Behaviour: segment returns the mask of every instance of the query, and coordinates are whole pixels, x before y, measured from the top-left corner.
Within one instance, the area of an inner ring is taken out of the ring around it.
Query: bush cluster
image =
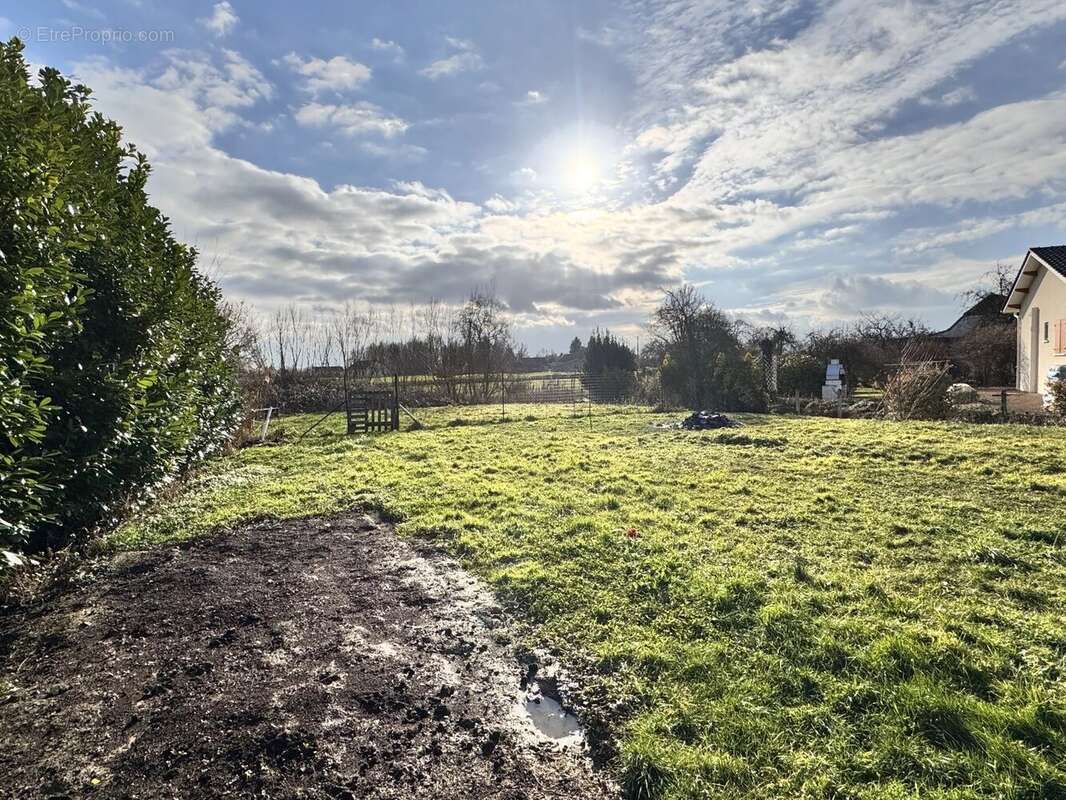
[[[826,376],[826,364],[807,352],[788,352],[779,356],[777,383],[779,396],[787,397],[797,394],[803,397],[819,396]]]
[[[0,44],[0,306],[5,310],[0,321],[0,551],[31,551],[66,544],[80,532],[115,519],[123,502],[177,475],[185,467],[219,449],[235,426],[240,411],[233,358],[226,345],[227,323],[219,311],[219,290],[195,270],[196,252],[173,240],[167,219],[148,203],[144,187],[150,170],[144,156],[122,141],[120,127],[91,110],[88,88],[73,85],[53,69],[42,69],[38,85],[31,84],[19,41]]]
[[[1066,416],[1066,380],[1057,379],[1048,381],[1047,391],[1051,399],[1050,406],[1050,410],[1054,413],[1060,416]]]
[[[886,415],[895,419],[945,419],[948,409],[948,390],[952,383],[950,375],[945,371],[944,367],[936,362],[916,362],[910,365],[902,367],[886,380],[882,402]]]

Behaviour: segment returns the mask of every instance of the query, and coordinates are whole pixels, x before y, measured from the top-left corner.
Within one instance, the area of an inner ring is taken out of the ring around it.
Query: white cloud
[[[520,104],[529,106],[542,104],[548,102],[548,96],[544,93],[538,90],[528,90]]]
[[[484,66],[482,58],[478,53],[466,52],[455,54],[446,58],[435,61],[420,71],[422,75],[432,80],[448,77],[463,72],[479,70]]]
[[[644,38],[629,53],[642,99],[633,143],[626,151],[626,170],[636,176],[633,197],[642,198],[655,186],[660,199],[650,205],[634,204],[635,222],[651,239],[658,214],[676,213],[685,224],[662,238],[683,265],[731,264],[738,252],[800,233],[791,248],[824,247],[834,260],[846,257],[846,238],[865,233],[850,224],[875,222],[922,203],[949,210],[964,202],[1030,201],[1044,192],[1054,196],[1066,187],[1066,153],[1060,144],[1066,137],[1066,92],[986,109],[960,122],[901,135],[890,133],[892,117],[906,100],[919,99],[954,78],[960,67],[1009,43],[1015,35],[1066,17],[1066,7],[1049,2],[997,2],[993,8],[976,9],[962,2],[887,7],[847,0],[827,5],[811,25],[787,41],[768,35],[777,23],[716,3],[677,0],[668,10],[648,2],[636,24]],[[768,42],[737,57],[723,43],[739,40]],[[941,103],[966,102],[967,91],[941,94]],[[780,291],[793,291],[799,276],[787,275]]]
[[[402,135],[408,129],[408,124],[400,118],[388,115],[380,107],[368,102],[359,102],[345,105],[327,104],[311,102],[298,109],[294,117],[299,124],[310,127],[327,127],[336,128],[349,135],[376,134],[386,137]]]
[[[328,91],[341,92],[358,88],[371,79],[371,69],[365,65],[350,60],[342,56],[336,56],[326,60],[315,58],[302,58],[294,52],[290,52],[281,60],[290,68],[306,78],[305,89],[315,95]]]
[[[977,100],[977,92],[971,87],[961,87],[943,94],[940,101],[946,105],[951,106],[973,101]]]
[[[480,70],[484,67],[484,62],[475,45],[468,40],[446,37],[447,44],[453,49],[458,51],[451,55],[433,62],[421,70],[420,74],[432,80],[448,77],[464,72]]]
[[[894,251],[904,254],[922,254],[930,251],[941,250],[955,245],[975,242],[1006,231],[1018,231],[1030,228],[1061,225],[1066,218],[1066,201],[1032,209],[1018,214],[1006,214],[994,217],[967,218],[948,225],[913,228],[898,238]]]
[[[502,197],[501,195],[495,194],[484,203],[485,208],[490,211],[497,214],[514,213],[519,210],[519,205]]]
[[[949,304],[955,299],[952,294],[917,281],[897,281],[878,276],[857,274],[859,275],[835,275],[819,297],[819,303],[828,316],[851,316],[873,308],[916,309]]]
[[[936,98],[925,96],[918,101],[924,105],[934,105],[953,106],[975,101],[979,98],[976,92],[972,87],[967,86],[963,86],[942,94]]]
[[[739,189],[765,191],[779,183],[791,188],[808,168],[871,137],[906,99],[919,97],[947,79],[963,65],[1005,43],[1022,31],[1066,15],[1061,5],[1050,2],[999,2],[994,8],[978,9],[961,2],[886,7],[853,0],[845,0],[826,6],[813,23],[788,42],[774,42],[735,58],[724,43],[742,37],[759,40],[775,27],[772,19],[733,13],[715,3],[679,2],[667,11],[650,8],[641,23],[649,33],[630,55],[637,73],[644,106],[640,113],[653,122],[637,140],[664,153],[655,163],[656,172],[674,186],[684,167],[696,167],[686,186],[687,193],[723,196]]]
[[[255,67],[235,51],[223,50],[215,57],[197,51],[169,50],[163,53],[161,71],[151,75],[139,71],[120,68],[103,58],[90,59],[75,66],[74,77],[95,89],[98,84],[112,87],[111,103],[119,106],[114,116],[122,124],[130,138],[152,155],[159,142],[169,141],[182,130],[216,132],[244,123],[239,112],[274,96],[274,88]],[[140,98],[152,97],[153,114],[143,114],[138,107]],[[154,102],[155,92],[164,92],[173,99],[171,105],[163,107]],[[174,109],[182,109],[190,115],[184,122],[175,116]]]
[[[611,40],[625,45],[637,90],[634,112],[618,124],[633,135],[620,169],[629,192],[600,205],[569,204],[550,193],[551,173],[530,155],[526,166],[498,177],[510,188],[478,205],[457,201],[447,192],[410,181],[385,190],[345,185],[329,190],[310,178],[268,170],[229,156],[213,145],[214,136],[273,90],[252,80],[254,67],[236,57],[170,56],[169,77],[101,68],[93,88],[143,142],[155,148],[152,198],[174,216],[177,233],[211,253],[230,253],[226,290],[266,304],[292,298],[328,304],[359,295],[417,302],[435,295],[458,300],[474,283],[494,281],[523,324],[631,324],[641,318],[659,290],[696,270],[726,308],[748,310],[760,319],[830,320],[875,308],[949,315],[956,293],[988,268],[988,259],[954,257],[951,247],[995,234],[1062,222],[1066,177],[1066,91],[982,108],[948,125],[937,112],[934,126],[893,129],[897,113],[928,97],[945,106],[971,101],[958,79],[968,64],[1013,44],[1014,37],[1066,17],[1066,8],[1046,0],[995,0],[976,8],[958,0],[888,7],[852,0],[824,3],[803,30],[783,36],[780,4],[740,5],[710,0],[632,1],[638,13],[631,30],[612,29]],[[327,102],[312,95],[294,114],[299,124],[371,138],[334,144],[390,160],[415,162],[427,153],[400,138],[409,124],[370,103]],[[443,58],[422,70],[432,80],[485,66],[473,43],[450,39]],[[909,230],[914,210],[928,207],[948,223]],[[317,60],[292,56],[300,70]]]
[[[231,4],[227,0],[214,4],[211,16],[198,20],[201,24],[217,36],[225,36],[231,32],[239,20]]]
[[[402,61],[405,56],[405,51],[403,47],[394,41],[388,40],[383,40],[374,36],[371,42],[371,48],[377,51],[391,54],[396,61]]]
[[[459,38],[458,37],[446,36],[445,40],[448,45],[456,50],[473,52],[477,49],[475,44],[471,40]]]
[[[493,283],[523,324],[536,324],[546,318],[586,318],[604,311],[623,312],[634,293],[653,292],[664,276],[641,266],[641,252],[625,255],[640,240],[616,228],[621,222],[603,214],[578,222],[565,215],[545,215],[527,227],[521,218],[506,213],[489,226],[481,207],[454,199],[447,191],[414,181],[397,183],[391,191],[347,185],[325,190],[315,179],[265,169],[226,154],[215,143],[205,91],[174,92],[143,71],[117,69],[99,59],[78,67],[78,76],[93,86],[101,112],[122,119],[131,135],[150,148],[154,167],[148,188],[154,203],[171,216],[176,236],[199,246],[205,263],[219,258],[227,265],[221,283],[229,294],[249,299],[265,308],[293,299],[329,306],[354,298],[419,303],[433,297],[460,301],[472,286]],[[302,116],[313,124],[350,123],[360,129],[368,118],[359,110],[348,120],[344,108],[308,103]],[[619,255],[629,257],[616,272],[611,264]]]
[[[373,141],[363,141],[358,143],[358,148],[369,155],[390,161],[411,163],[423,161],[429,152],[426,148],[412,144],[389,141],[385,142]]]

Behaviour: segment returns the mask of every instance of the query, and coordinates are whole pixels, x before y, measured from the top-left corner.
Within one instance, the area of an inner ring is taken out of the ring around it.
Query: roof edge
[[[1066,276],[1050,265],[1038,253],[1034,252],[1034,248],[1029,248],[1007,295],[1005,303],[1000,313],[1007,314],[1019,314],[1024,303],[1024,298],[1012,306],[1012,300],[1018,291],[1018,285],[1026,271],[1026,267],[1030,259],[1034,259],[1046,272],[1053,274],[1066,283]]]

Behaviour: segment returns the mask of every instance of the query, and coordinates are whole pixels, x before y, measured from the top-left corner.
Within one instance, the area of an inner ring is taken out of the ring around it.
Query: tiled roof
[[[1066,277],[1066,245],[1055,246],[1035,247],[1031,248],[1032,253],[1042,260],[1050,267],[1060,274]]]
[[[1012,286],[1009,296],[1002,310],[1003,313],[1011,314],[1019,312],[1024,302],[1025,296],[1031,286],[1036,270],[1025,271],[1029,255],[1034,256],[1065,280],[1066,278],[1066,245],[1034,247],[1029,249]]]

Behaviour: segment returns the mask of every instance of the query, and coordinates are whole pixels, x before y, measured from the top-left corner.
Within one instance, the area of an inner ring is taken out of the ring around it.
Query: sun
[[[615,190],[621,149],[617,132],[605,125],[589,122],[582,122],[557,127],[543,137],[523,159],[535,171],[539,185],[556,196],[558,200],[569,205],[588,206],[598,204]]]
[[[589,192],[599,183],[603,176],[602,166],[598,157],[590,150],[583,148],[578,148],[566,154],[563,160],[561,174],[562,184],[571,192],[581,194]]]

